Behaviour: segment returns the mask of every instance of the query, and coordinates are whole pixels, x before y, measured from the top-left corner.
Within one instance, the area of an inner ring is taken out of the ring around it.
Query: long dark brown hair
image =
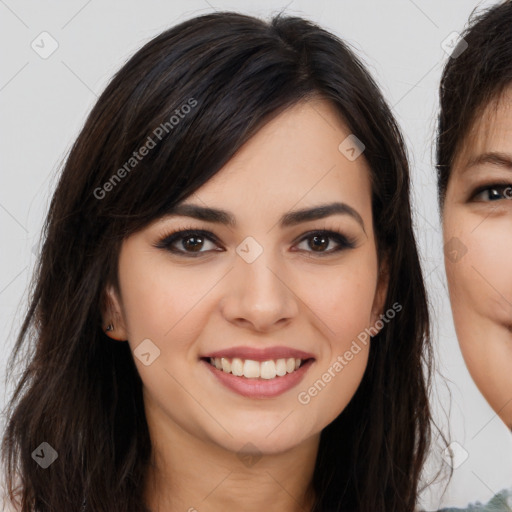
[[[87,510],[98,512],[147,511],[142,492],[152,449],[144,412],[141,381],[127,343],[113,343],[101,329],[106,284],[117,286],[117,265],[121,241],[161,216],[208,181],[266,122],[297,102],[318,96],[330,102],[365,147],[363,156],[371,168],[373,217],[380,263],[386,259],[390,271],[385,311],[399,303],[403,310],[372,339],[367,369],[357,392],[345,410],[322,431],[313,484],[317,500],[314,511],[413,512],[417,498],[420,473],[430,440],[431,418],[428,401],[431,361],[428,307],[411,221],[408,160],[400,131],[374,80],[343,41],[309,21],[280,14],[268,22],[238,13],[220,12],[187,20],[152,39],[119,70],[96,103],[67,158],[44,225],[44,244],[34,276],[30,305],[11,358],[11,372],[18,364],[24,369],[8,407],[8,421],[2,444],[7,488],[14,495],[16,478],[23,512],[78,512],[86,500]],[[59,458],[46,470],[37,465],[30,454],[44,441],[56,450]],[[150,138],[157,144],[143,159],[129,160]],[[23,348],[33,347],[28,361],[21,356]]]

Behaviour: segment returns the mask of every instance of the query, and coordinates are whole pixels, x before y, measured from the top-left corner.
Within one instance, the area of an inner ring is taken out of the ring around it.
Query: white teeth
[[[272,379],[278,376],[283,376],[296,370],[301,366],[302,359],[298,358],[283,358],[275,360],[257,361],[248,359],[244,360],[240,358],[233,358],[231,361],[226,358],[210,358],[210,363],[218,369],[227,373],[231,373],[236,376],[243,376],[250,379],[260,378],[265,379]]]
[[[231,372],[231,364],[228,359],[224,358],[221,358],[222,368],[223,371],[229,373]]]
[[[239,358],[235,358],[232,360],[231,367],[231,373],[236,376],[242,376],[243,374],[243,361]]]
[[[276,377],[276,366],[274,361],[272,360],[268,360],[270,361],[265,361],[261,362],[261,378],[266,379],[272,379]]]
[[[276,367],[276,373],[278,376],[282,376],[286,375],[287,372],[286,361],[285,359],[278,359],[276,362],[275,369]]]
[[[257,361],[251,360],[245,360],[243,367],[243,375],[247,378],[259,378],[260,376],[260,365]]]

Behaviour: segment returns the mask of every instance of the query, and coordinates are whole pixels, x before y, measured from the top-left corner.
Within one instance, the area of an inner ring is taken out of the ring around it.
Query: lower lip
[[[306,373],[313,363],[314,359],[310,359],[302,365],[296,370],[283,376],[277,376],[273,379],[251,378],[241,377],[219,370],[205,360],[201,360],[218,380],[225,386],[231,390],[243,396],[253,398],[269,398],[277,396],[291,389],[300,383]]]

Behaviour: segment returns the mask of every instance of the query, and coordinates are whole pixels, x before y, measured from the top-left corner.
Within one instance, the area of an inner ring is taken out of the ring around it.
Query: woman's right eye
[[[494,184],[492,185],[486,185],[478,188],[473,195],[472,198],[473,201],[481,201],[486,202],[491,201],[495,201],[503,199],[512,199],[512,184]]]
[[[207,231],[194,229],[186,229],[184,230],[174,231],[163,238],[156,246],[158,248],[166,249],[175,254],[190,256],[195,257],[203,255],[207,252],[220,249],[202,250],[207,242],[214,246],[217,244],[216,239],[213,234]]]

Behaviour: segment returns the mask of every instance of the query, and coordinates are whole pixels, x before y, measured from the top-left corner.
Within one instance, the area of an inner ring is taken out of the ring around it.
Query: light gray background
[[[474,500],[487,501],[495,492],[512,485],[512,437],[481,396],[467,373],[455,338],[445,281],[442,257],[442,242],[437,210],[432,150],[437,109],[437,89],[443,63],[448,58],[440,44],[452,31],[461,31],[473,8],[494,3],[465,0],[378,0],[252,1],[214,0],[174,1],[120,1],[76,0],[70,1],[0,0],[0,37],[2,52],[0,83],[0,156],[1,160],[0,225],[2,230],[0,288],[1,368],[3,377],[8,356],[25,309],[28,283],[35,260],[42,224],[60,165],[97,97],[116,70],[144,43],[168,27],[193,16],[217,10],[235,10],[264,17],[286,8],[286,13],[306,16],[342,37],[354,47],[380,85],[402,128],[410,149],[414,190],[415,222],[433,313],[433,330],[438,352],[438,369],[449,381],[437,378],[433,401],[437,419],[446,433],[449,422],[451,440],[458,442],[467,452],[468,458],[457,467],[443,497],[444,481],[423,494],[423,505],[429,509],[450,505],[462,506]],[[47,31],[58,43],[58,48],[48,59],[42,59],[30,46],[42,31]],[[439,450],[434,448],[425,476],[426,481],[432,478],[432,469],[444,464]],[[2,406],[13,385],[4,389],[2,384]]]

